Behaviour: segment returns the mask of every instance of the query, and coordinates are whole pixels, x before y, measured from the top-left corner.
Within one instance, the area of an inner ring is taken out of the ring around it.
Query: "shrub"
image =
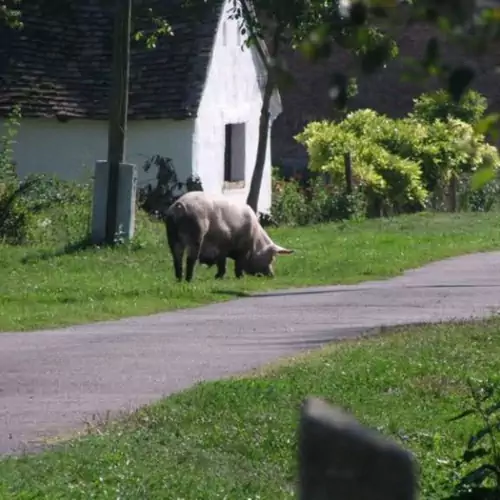
[[[427,192],[422,184],[420,167],[417,162],[397,156],[378,143],[387,133],[387,129],[392,126],[390,119],[378,116],[373,110],[364,110],[350,114],[341,124],[324,121],[310,123],[295,139],[306,146],[310,160],[309,167],[312,171],[330,173],[334,184],[345,190],[345,177],[344,154],[350,152],[353,156],[353,181],[366,196],[370,214],[381,210],[399,212],[423,206],[427,198]]]
[[[0,238],[5,242],[11,244],[31,244],[36,243],[50,244],[63,241],[67,242],[79,240],[87,237],[90,225],[91,201],[91,189],[89,185],[63,181],[52,176],[39,174],[28,176],[16,185],[12,185],[0,202]]]
[[[353,157],[353,177],[367,197],[370,213],[385,212],[401,212],[418,210],[426,204],[429,194],[448,184],[452,176],[460,177],[463,173],[470,174],[485,166],[499,167],[500,161],[497,149],[486,143],[484,136],[475,132],[473,126],[459,119],[450,117],[445,121],[436,119],[430,123],[420,121],[413,115],[403,119],[392,119],[367,108],[349,114],[339,123],[324,121],[310,123],[296,139],[305,146],[309,154],[309,168],[315,172],[326,172],[332,175],[334,182],[341,186],[345,186],[344,154],[350,151]]]
[[[92,183],[79,183],[72,181],[64,181],[52,176],[42,175],[37,175],[27,178],[36,180],[37,187],[23,199],[22,204],[24,210],[32,210],[32,214],[24,226],[24,232],[21,242],[25,243],[51,246],[55,245],[80,243],[88,240],[91,224],[92,202]]]
[[[138,189],[137,198],[138,206],[147,213],[156,217],[161,218],[170,205],[186,191],[203,191],[201,179],[197,176],[189,176],[184,183],[179,180],[172,159],[158,155],[153,155],[144,163],[143,168],[147,173],[153,165],[157,167],[156,184],[154,187],[150,184]]]
[[[15,106],[6,121],[3,134],[0,138],[0,242],[13,244],[41,243],[46,244],[83,238],[88,233],[91,196],[90,186],[60,180],[53,176],[38,174],[19,179],[13,157],[13,148],[20,124],[20,111]]]
[[[275,224],[294,225],[302,225],[345,220],[359,220],[364,218],[366,213],[366,206],[363,195],[357,191],[349,195],[343,190],[334,187],[321,177],[312,178],[305,186],[296,180],[273,179],[273,201],[271,211],[271,219]]]
[[[309,184],[305,189],[309,207],[312,213],[310,219],[312,223],[320,223],[333,221],[352,220],[361,220],[365,218],[367,209],[364,195],[359,190],[355,190],[350,195],[345,191],[325,181],[324,177],[316,177],[311,180]]]
[[[420,121],[413,115],[403,119],[391,119],[372,110],[360,110],[351,114],[340,124],[342,128],[355,134],[358,142],[363,139],[381,146],[390,153],[419,164],[422,171],[422,180],[427,191],[433,191],[438,183],[449,181],[451,175],[459,175],[463,173],[471,173],[484,166],[498,163],[498,154],[496,148],[486,143],[484,135],[475,133],[473,126],[457,118],[449,117],[445,120],[436,119],[429,123]]]
[[[456,485],[453,498],[493,500],[500,498],[500,443],[499,439],[500,419],[500,394],[498,381],[475,381],[468,378],[468,384],[470,391],[470,401],[464,411],[449,421],[454,421],[473,416],[480,422],[480,427],[475,429],[469,437],[466,447],[461,458],[456,465],[457,469],[454,475],[460,478]]]
[[[271,212],[272,219],[279,225],[292,225],[296,224],[300,225],[307,224],[310,219],[310,213],[304,191],[300,187],[297,181],[293,180],[273,180],[273,194]]]
[[[500,200],[500,179],[497,177],[479,189],[473,189],[471,185],[471,175],[463,175],[459,178],[458,189],[458,198],[460,211],[487,212],[497,208]]]
[[[427,126],[428,132],[420,151],[420,155],[423,174],[429,189],[433,190],[440,185],[447,184],[452,176],[459,177],[463,174],[471,174],[481,168],[490,166],[496,169],[500,163],[500,159],[496,147],[486,143],[483,135],[475,133],[473,126],[457,119],[450,118],[447,122],[437,120]]]
[[[4,194],[8,185],[17,182],[17,175],[13,158],[15,139],[19,129],[21,116],[19,107],[15,106],[9,114],[4,125],[4,131],[0,138],[0,197]]]
[[[486,97],[471,89],[465,92],[458,103],[453,100],[447,91],[441,89],[436,91],[425,93],[414,99],[414,105],[412,115],[416,120],[431,123],[437,120],[446,121],[451,118],[458,119],[468,124],[474,125],[483,117],[488,105]]]

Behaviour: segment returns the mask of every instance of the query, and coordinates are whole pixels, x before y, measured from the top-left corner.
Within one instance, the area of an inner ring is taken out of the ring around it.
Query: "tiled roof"
[[[23,30],[13,30],[0,23],[0,115],[5,116],[16,103],[22,105],[22,116],[103,119],[107,118],[110,89],[114,2],[99,0],[81,0],[63,3],[64,7],[49,10],[50,0],[22,0]],[[204,85],[223,2],[208,2],[205,8],[194,12],[181,7],[182,0],[150,0],[142,3],[152,7],[155,16],[163,16],[173,28],[174,36],[161,36],[155,49],[147,49],[144,43],[132,40],[130,74],[129,118],[134,119],[167,118],[182,119],[196,115]],[[145,17],[144,9],[134,11],[133,30],[154,27],[151,18]]]

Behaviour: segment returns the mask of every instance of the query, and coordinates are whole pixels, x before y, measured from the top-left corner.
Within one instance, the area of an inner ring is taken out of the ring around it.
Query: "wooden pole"
[[[117,210],[119,173],[120,163],[124,162],[125,156],[128,106],[130,50],[131,16],[132,0],[116,0],[112,66],[112,76],[109,115],[108,144],[108,163],[109,169],[107,203],[106,210],[106,242],[112,246],[114,239],[117,228]]]
[[[450,211],[454,213],[458,211],[458,202],[457,198],[458,192],[458,180],[455,174],[453,174],[450,180],[449,189],[449,201]]]
[[[350,195],[353,191],[352,165],[352,157],[350,152],[344,154],[344,162],[346,182],[346,194]]]

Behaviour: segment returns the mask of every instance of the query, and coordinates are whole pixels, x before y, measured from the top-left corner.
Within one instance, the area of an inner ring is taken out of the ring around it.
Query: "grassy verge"
[[[194,306],[227,299],[253,291],[277,288],[354,282],[392,276],[434,260],[471,252],[500,248],[500,216],[492,214],[436,215],[424,214],[358,223],[333,224],[300,228],[284,228],[269,230],[277,243],[296,249],[295,255],[280,257],[276,269],[277,277],[273,280],[254,278],[234,279],[231,261],[225,281],[213,280],[214,269],[198,268],[195,281],[187,285],[174,283],[170,254],[166,245],[163,226],[141,219],[136,242],[117,249],[91,249],[59,254],[56,248],[16,247],[0,246],[0,331],[26,330],[154,313],[171,309]]]
[[[466,377],[497,379],[500,368],[500,319],[479,322],[399,328],[396,335],[389,334],[361,341],[339,343],[293,362],[242,378],[202,384],[137,412],[124,421],[108,424],[99,435],[91,435],[71,442],[61,450],[0,462],[0,498],[75,499],[102,498],[241,499],[274,500],[292,498],[296,474],[296,434],[299,404],[306,395],[317,395],[351,410],[359,420],[392,437],[412,451],[420,463],[422,500],[437,500],[448,498],[455,461],[460,456],[467,438],[478,427],[474,417],[449,424],[446,420],[460,412],[468,396]]]

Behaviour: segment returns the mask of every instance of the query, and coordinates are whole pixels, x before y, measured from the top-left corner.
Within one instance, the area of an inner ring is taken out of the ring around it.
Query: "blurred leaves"
[[[319,26],[313,29],[301,43],[299,48],[306,58],[312,61],[316,61],[322,58],[328,58],[331,53],[331,45],[329,35],[330,27],[325,22]]]
[[[495,168],[488,166],[478,170],[478,171],[474,173],[472,177],[471,184],[473,189],[478,190],[485,186],[488,183],[494,180],[496,176]]]
[[[20,8],[21,4],[21,0],[0,0],[0,23],[3,23],[12,28],[16,28],[17,29],[22,28],[23,25],[21,19],[21,12]]]

